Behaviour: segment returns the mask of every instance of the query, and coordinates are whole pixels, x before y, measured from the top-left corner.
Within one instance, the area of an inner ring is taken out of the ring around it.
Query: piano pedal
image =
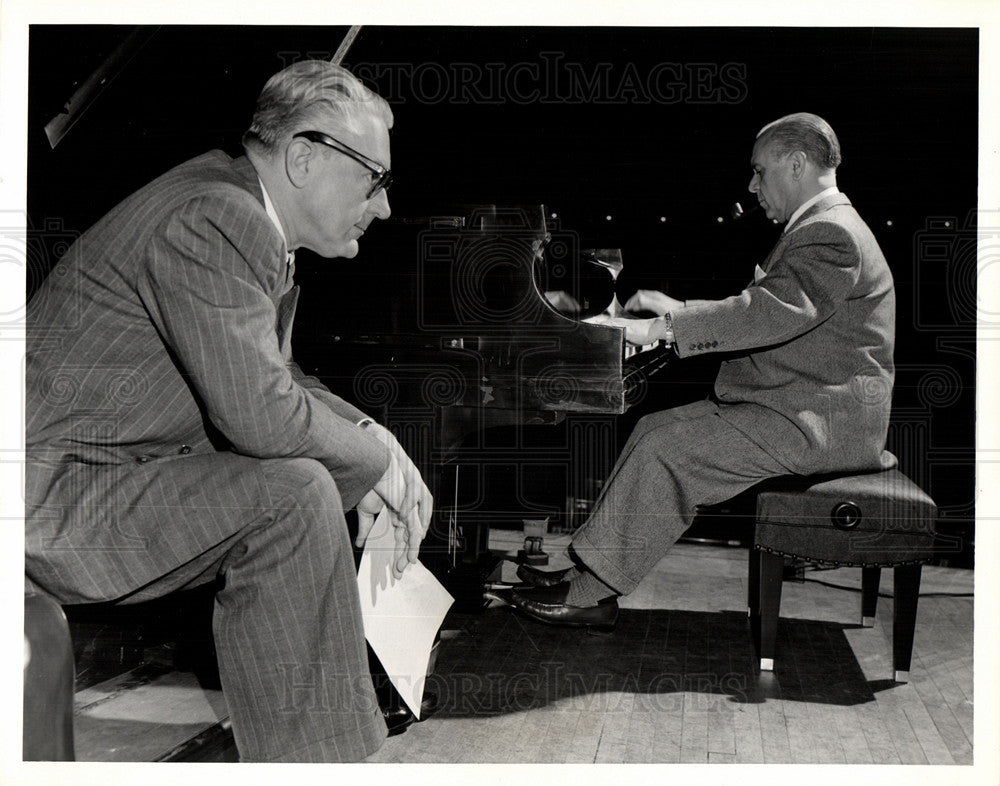
[[[503,582],[498,582],[494,583],[488,583],[485,587],[483,595],[484,599],[490,602],[499,602],[505,605],[510,605],[511,601],[510,594],[515,585],[510,584]]]
[[[522,519],[525,537],[523,548],[518,550],[517,557],[517,563],[534,566],[549,565],[549,556],[543,549],[543,537],[547,534],[549,518],[543,519]]]
[[[532,536],[524,539],[524,548],[518,550],[517,561],[520,564],[525,564],[533,566],[545,565],[549,565],[549,555],[542,548],[544,538]]]

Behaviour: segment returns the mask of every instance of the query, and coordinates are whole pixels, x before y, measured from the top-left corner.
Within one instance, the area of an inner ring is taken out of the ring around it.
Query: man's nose
[[[748,186],[748,190],[752,193],[756,194],[759,190],[759,181],[758,174],[754,173],[750,181]]]
[[[380,189],[369,201],[368,209],[376,217],[385,221],[391,214],[391,209],[389,203],[387,192],[385,189]]]

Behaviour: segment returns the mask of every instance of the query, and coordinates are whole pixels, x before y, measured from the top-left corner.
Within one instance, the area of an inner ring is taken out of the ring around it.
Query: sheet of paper
[[[454,599],[419,561],[407,567],[400,579],[393,578],[391,567],[394,547],[394,534],[388,511],[384,509],[376,520],[366,542],[358,573],[358,584],[366,638],[374,650],[391,682],[416,717],[420,718],[420,707],[433,639]]]

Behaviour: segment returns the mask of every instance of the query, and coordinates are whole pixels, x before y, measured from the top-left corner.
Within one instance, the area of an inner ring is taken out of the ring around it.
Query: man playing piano
[[[738,295],[719,301],[677,301],[660,292],[640,291],[625,304],[628,311],[651,310],[662,315],[652,319],[617,320],[633,344],[669,341],[681,357],[716,351],[733,353],[721,366],[711,399],[641,418],[624,448],[589,519],[574,535],[570,551],[576,565],[567,571],[546,573],[524,566],[518,574],[528,586],[512,591],[512,604],[526,615],[546,623],[610,628],[618,617],[617,596],[630,593],[691,524],[698,506],[725,501],[766,478],[780,475],[888,469],[896,460],[884,450],[892,389],[895,304],[892,276],[872,233],[836,185],[836,171],[841,159],[839,142],[832,128],[818,116],[798,112],[770,123],[758,133],[752,152],[750,189],[769,218],[786,225],[770,255],[755,270],[753,281]]]
[[[222,578],[212,619],[222,682],[240,757],[250,761],[346,761],[362,759],[377,749],[387,733],[370,679],[353,558],[344,511],[358,506],[362,542],[376,513],[388,505],[397,536],[392,568],[398,576],[415,559],[431,515],[431,498],[417,470],[390,433],[301,371],[291,359],[290,334],[298,290],[293,284],[293,250],[304,246],[326,257],[355,257],[359,240],[374,219],[388,217],[391,109],[343,68],[323,61],[302,61],[268,80],[244,140],[246,155],[235,160],[216,150],[176,167],[119,204],[69,249],[29,304],[27,346],[26,574],[31,583],[66,603],[137,602]]]

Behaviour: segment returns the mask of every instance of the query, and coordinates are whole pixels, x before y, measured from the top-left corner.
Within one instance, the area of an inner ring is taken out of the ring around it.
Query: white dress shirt
[[[786,224],[783,233],[787,233],[792,225],[812,206],[822,199],[833,194],[839,193],[839,188],[835,185],[825,189],[808,200],[798,207],[793,213]]]

